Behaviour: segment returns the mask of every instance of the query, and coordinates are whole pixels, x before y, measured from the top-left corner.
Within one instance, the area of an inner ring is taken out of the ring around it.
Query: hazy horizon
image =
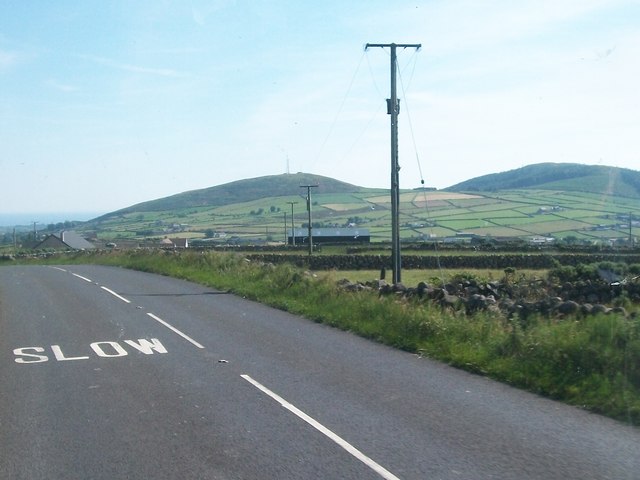
[[[0,227],[15,227],[32,226],[35,221],[38,226],[46,226],[50,224],[55,224],[67,221],[87,221],[109,212],[70,212],[37,212],[15,213],[0,213]]]

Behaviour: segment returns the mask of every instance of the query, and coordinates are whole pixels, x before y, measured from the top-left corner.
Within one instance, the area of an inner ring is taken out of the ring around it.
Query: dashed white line
[[[198,348],[204,349],[205,347],[201,344],[176,328],[171,325],[167,322],[152,313],[148,312],[147,315],[171,330],[191,343]],[[105,286],[101,286],[100,288],[126,303],[130,305],[131,301],[117,293]],[[94,282],[90,279],[75,273],[71,272],[74,276],[83,280],[89,283],[93,283]],[[65,272],[68,271],[58,267],[50,267]]]
[[[101,286],[101,288],[114,296],[119,299],[129,304],[130,302],[131,301],[121,296],[115,292],[104,286]]]
[[[383,478],[387,480],[398,480],[400,479],[373,460],[364,454],[352,445],[330,430],[269,389],[252,378],[248,375],[242,375],[240,376],[267,395],[278,402],[282,406],[319,431],[344,449],[353,456],[365,464],[377,473]]]
[[[93,283],[92,280],[78,274],[71,272],[73,276],[74,276],[83,280],[89,283]]]
[[[188,341],[198,348],[204,349],[205,347],[187,335],[171,325],[162,319],[152,313],[148,312],[147,311],[147,315],[160,323]]]

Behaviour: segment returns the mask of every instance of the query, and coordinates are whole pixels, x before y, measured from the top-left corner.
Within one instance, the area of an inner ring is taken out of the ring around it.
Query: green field
[[[413,241],[443,239],[462,233],[469,233],[492,238],[509,237],[527,238],[544,236],[558,238],[574,237],[583,241],[606,243],[629,239],[629,215],[634,221],[632,235],[637,235],[640,229],[636,223],[640,217],[640,200],[620,196],[550,190],[532,190],[528,189],[469,195],[441,191],[417,192],[405,192],[401,195],[400,210],[400,238]],[[95,233],[99,240],[129,239],[138,241],[178,237],[203,238],[210,236],[227,240],[233,237],[248,242],[285,242],[285,223],[290,230],[292,223],[290,202],[294,202],[293,221],[295,227],[300,228],[307,223],[306,199],[294,190],[291,195],[268,197],[221,206],[184,208],[176,211],[145,211],[112,216],[102,221],[89,222],[79,230]],[[343,227],[350,224],[369,229],[373,241],[388,241],[391,237],[390,195],[382,191],[347,193],[312,195],[312,220],[317,228]]]

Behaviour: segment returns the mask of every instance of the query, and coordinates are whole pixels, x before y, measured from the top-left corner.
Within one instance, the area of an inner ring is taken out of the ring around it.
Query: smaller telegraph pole
[[[307,195],[306,199],[308,215],[308,230],[309,252],[309,256],[311,256],[313,251],[312,225],[312,209],[311,192],[311,188],[317,188],[319,185],[301,185],[300,188],[307,188]]]
[[[287,245],[287,237],[288,233],[287,226],[287,213],[285,210],[284,215],[284,227],[285,241],[285,245]]]
[[[286,202],[291,205],[291,226],[292,242],[292,246],[295,247],[295,232],[294,227],[295,229],[294,220],[294,205],[298,203],[299,202]]]

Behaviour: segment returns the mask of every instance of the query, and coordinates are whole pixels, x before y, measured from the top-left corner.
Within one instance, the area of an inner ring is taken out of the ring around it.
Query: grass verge
[[[460,368],[480,374],[635,425],[640,425],[640,320],[613,314],[557,321],[544,318],[527,319],[526,323],[494,314],[481,313],[471,317],[442,309],[429,303],[378,296],[375,292],[346,292],[339,289],[332,275],[314,275],[290,265],[259,264],[248,261],[240,255],[218,253],[127,252],[119,254],[54,257],[48,262],[95,263],[119,266],[181,278],[224,290],[349,331],[388,345],[443,361]]]

